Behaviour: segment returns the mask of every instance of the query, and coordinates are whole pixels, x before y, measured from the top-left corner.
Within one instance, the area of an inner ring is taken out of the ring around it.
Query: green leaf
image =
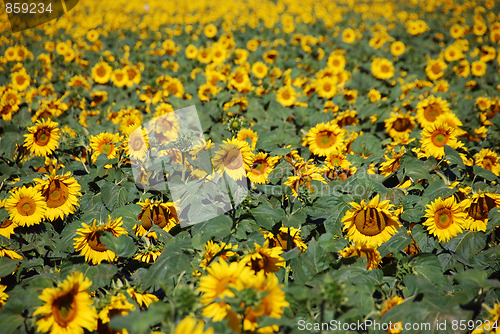
[[[435,249],[437,241],[436,240],[433,236],[429,235],[426,229],[427,228],[422,225],[417,225],[412,228],[412,234],[413,238],[422,252],[431,252]]]
[[[423,197],[427,197],[431,201],[433,201],[439,197],[443,199],[448,197],[454,194],[456,190],[454,189],[450,189],[438,175],[433,175],[429,181],[429,185],[424,192]]]
[[[100,288],[108,286],[111,282],[111,281],[118,271],[118,267],[113,264],[102,264],[102,263],[94,266],[90,266],[84,274],[87,277],[92,281],[92,285],[91,290],[96,290]]]
[[[125,258],[130,257],[135,253],[136,247],[132,239],[127,235],[122,235],[115,237],[110,232],[105,232],[103,236],[100,239],[102,243],[106,246],[106,249],[113,251],[117,256]]]
[[[272,230],[273,226],[278,222],[285,220],[285,212],[280,208],[274,208],[267,200],[263,202],[258,206],[251,211],[254,218],[259,226],[269,231]]]
[[[457,151],[451,147],[447,145],[444,146],[445,156],[446,160],[447,160],[452,164],[456,164],[460,169],[464,169],[466,168],[461,157]]]
[[[489,181],[494,181],[498,178],[497,177],[495,174],[488,170],[482,168],[476,165],[474,165],[473,168],[474,174],[483,178]]]
[[[411,261],[414,273],[425,281],[438,289],[442,292],[445,292],[446,279],[443,274],[443,271],[440,263],[438,259],[435,255],[431,254],[422,254]]]
[[[15,271],[17,266],[21,261],[19,260],[15,260],[5,257],[0,257],[0,277],[4,277],[10,275]]]

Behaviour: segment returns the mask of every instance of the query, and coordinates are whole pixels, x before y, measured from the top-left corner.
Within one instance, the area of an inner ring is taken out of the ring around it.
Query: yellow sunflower
[[[447,67],[446,63],[441,59],[428,59],[427,64],[425,68],[425,72],[429,80],[435,81],[440,79],[445,75],[444,71],[448,68]]]
[[[407,135],[414,129],[416,125],[415,121],[415,117],[409,113],[397,112],[391,112],[391,118],[384,120],[385,125],[386,133],[388,133],[391,138],[398,138],[403,137]]]
[[[279,271],[280,267],[284,267],[284,259],[280,256],[283,252],[283,248],[279,247],[269,247],[269,242],[267,239],[262,246],[256,243],[254,244],[255,248],[241,260],[244,262],[257,274],[260,270],[266,273],[273,273]]]
[[[250,139],[251,143],[251,149],[254,150],[258,139],[258,136],[256,132],[255,132],[251,129],[245,128],[243,128],[239,130],[237,135],[237,139],[241,141],[246,141],[246,139]]]
[[[405,149],[403,145],[398,153],[397,151],[391,150],[391,157],[389,157],[389,152],[386,152],[385,157],[384,155],[385,160],[380,166],[380,171],[382,175],[387,176],[399,170],[400,162],[401,159],[405,152]]]
[[[247,173],[247,177],[249,178],[252,183],[259,184],[265,184],[270,173],[273,171],[274,167],[281,157],[280,156],[274,157],[269,157],[267,153],[261,152],[254,156],[250,165],[250,169]]]
[[[39,224],[43,219],[47,209],[47,204],[37,188],[33,187],[27,187],[23,186],[22,188],[17,188],[5,202],[5,207],[9,214],[12,221],[20,226],[29,226]]]
[[[7,293],[5,293],[7,286],[1,285],[0,286],[0,311],[6,303],[9,297]]]
[[[237,253],[234,252],[238,249],[238,245],[232,245],[231,243],[227,244],[223,242],[215,243],[210,239],[206,244],[204,250],[202,254],[202,259],[200,265],[201,268],[206,269],[216,256],[226,261]]]
[[[251,69],[254,76],[260,79],[261,79],[265,78],[268,74],[268,67],[262,62],[258,61],[253,64]]]
[[[100,84],[106,84],[111,78],[113,71],[111,67],[108,63],[104,62],[99,62],[93,67],[91,72],[93,80],[97,83]]]
[[[215,330],[211,327],[206,330],[204,330],[204,324],[203,320],[198,320],[189,316],[187,316],[181,321],[177,325],[173,334],[213,334]]]
[[[128,290],[127,288],[127,293],[137,302],[140,307],[143,307],[148,308],[150,304],[159,300],[157,296],[153,295],[154,294],[141,293],[137,291],[133,288],[129,288]]]
[[[337,92],[337,81],[335,77],[325,77],[319,79],[315,81],[315,90],[317,93],[319,97],[327,99],[332,99],[335,95]]]
[[[439,124],[432,124],[424,128],[421,133],[421,148],[424,152],[433,156],[438,159],[443,158],[445,154],[444,149],[444,145],[447,145],[453,148],[457,148],[459,144],[457,141],[455,134],[455,130],[445,123]]]
[[[78,236],[74,238],[74,242],[73,244],[76,251],[80,252],[80,255],[84,255],[87,262],[91,262],[94,264],[98,264],[105,260],[109,262],[113,262],[117,256],[113,251],[106,249],[105,245],[100,240],[104,232],[110,232],[115,237],[122,235],[126,235],[127,231],[121,226],[123,224],[121,217],[113,220],[109,216],[107,222],[98,222],[94,220],[92,225],[82,224],[83,227],[78,229],[76,233]]]
[[[388,200],[380,202],[378,193],[367,205],[364,199],[360,204],[353,202],[350,203],[353,208],[347,211],[345,215],[342,219],[344,226],[343,230],[347,232],[347,236],[352,242],[364,244],[370,246],[377,247],[391,238],[397,231],[397,229],[400,225],[395,216],[389,209],[393,206]]]
[[[422,225],[427,226],[428,232],[438,238],[439,241],[445,241],[446,242],[455,237],[462,232],[466,225],[465,218],[466,220],[466,214],[461,206],[457,204],[454,196],[443,199],[439,198],[427,205],[426,214],[423,216],[428,218]]]
[[[47,203],[47,209],[45,213],[46,218],[52,221],[58,218],[63,219],[65,215],[71,214],[75,212],[78,205],[78,197],[81,196],[81,187],[74,177],[70,177],[71,173],[69,171],[64,175],[57,175],[54,169],[51,174],[45,179],[33,179],[38,183],[37,187]]]
[[[276,98],[278,102],[282,105],[286,107],[292,106],[295,103],[296,99],[296,93],[294,89],[291,85],[287,85],[285,86],[280,88],[276,93]]]
[[[29,74],[27,74],[26,69],[23,68],[19,71],[17,71],[11,74],[12,84],[12,88],[13,88],[20,92],[25,90],[30,86],[31,82],[31,78]]]
[[[132,303],[128,302],[126,297],[123,293],[119,293],[116,295],[111,296],[111,299],[98,314],[99,318],[97,332],[100,333],[114,333],[109,325],[112,318],[118,315],[124,316],[128,315],[129,311],[133,311],[137,308]],[[126,329],[122,329],[121,333],[123,334],[127,333]]]
[[[117,146],[117,143],[122,141],[123,137],[118,133],[112,134],[113,133],[104,132],[94,136],[90,136],[90,146],[94,152],[92,154],[91,158],[94,163],[96,162],[98,156],[103,153],[107,154],[108,159],[113,159],[118,155],[119,151],[119,146]]]
[[[175,225],[179,224],[175,203],[171,202],[164,203],[151,201],[149,198],[144,202],[137,203],[142,206],[141,212],[139,213],[138,218],[142,225],[136,225],[134,228],[135,233],[139,236],[144,236],[152,228],[153,224],[167,232],[171,230]],[[152,232],[147,235],[157,239],[156,233]]]
[[[439,97],[436,97],[432,95],[427,98],[419,102],[416,107],[417,109],[417,120],[420,124],[422,128],[434,123],[439,116],[447,112],[451,112],[448,102]]]
[[[372,61],[371,66],[371,70],[372,74],[375,78],[384,80],[389,79],[391,79],[395,74],[395,70],[393,65],[391,61],[387,59],[383,58],[379,58],[377,57]]]
[[[150,248],[139,252],[138,254],[134,256],[133,260],[138,260],[147,263],[154,263],[159,256],[160,256],[162,251],[158,249]]]
[[[111,75],[111,80],[116,87],[120,87],[127,86],[129,85],[129,81],[127,71],[124,69],[115,69]]]
[[[23,257],[19,254],[14,251],[13,251],[9,249],[3,247],[5,246],[0,245],[0,258],[3,257],[7,257],[11,259],[23,259]]]
[[[484,148],[474,156],[475,163],[479,166],[490,171],[496,175],[500,177],[500,160],[496,152],[491,150],[487,148]]]
[[[358,244],[348,246],[338,253],[344,258],[352,257],[354,256],[361,257],[365,257],[367,260],[367,270],[377,269],[382,260],[381,256],[379,252],[376,247],[370,246],[363,244],[358,243]]]
[[[467,213],[466,222],[466,228],[472,231],[486,231],[487,224],[488,220],[488,214],[490,210],[496,207],[500,207],[500,195],[493,193],[483,193],[481,194],[475,194],[470,198],[465,200],[461,203],[462,207],[466,208],[465,211]]]
[[[246,141],[242,141],[235,138],[224,140],[219,150],[216,151],[212,161],[215,170],[220,174],[226,172],[228,176],[237,181],[241,180],[242,178],[246,176],[246,171],[250,170],[250,165],[252,162],[253,155],[250,147]]]
[[[310,151],[314,154],[320,156],[327,156],[336,152],[342,152],[345,148],[345,144],[344,139],[345,131],[336,124],[324,123],[319,123],[308,131],[304,139],[302,144],[309,147]]]
[[[264,237],[268,240],[269,246],[273,248],[276,247],[281,247],[285,251],[298,247],[301,251],[305,251],[307,249],[307,245],[303,241],[300,236],[301,230],[293,227],[286,227],[282,226],[276,235],[271,232],[264,233]],[[291,241],[290,246],[288,243],[289,239]]]
[[[0,224],[0,235],[4,236],[6,238],[10,239],[11,235],[14,233],[14,229],[19,226],[18,224],[14,222],[10,219],[8,219],[6,220]]]
[[[145,130],[141,127],[137,127],[133,125],[127,128],[126,134],[128,134],[128,138],[127,142],[128,144],[126,148],[129,155],[132,159],[142,160],[147,154],[149,148],[149,144],[147,134]]]
[[[37,156],[46,156],[52,153],[58,146],[58,141],[60,137],[60,131],[58,127],[58,123],[54,122],[49,119],[45,119],[41,121],[37,121],[35,125],[28,128],[29,133],[24,135],[26,138],[24,142],[24,146],[33,154]]]
[[[39,315],[43,317],[36,322],[38,332],[47,332],[63,334],[78,333],[83,333],[85,329],[89,331],[93,331],[97,329],[97,311],[92,307],[93,301],[88,292],[92,282],[84,277],[82,273],[76,272],[66,278],[67,279],[54,288],[48,288],[44,289],[39,297],[45,303],[32,314],[35,316]]]

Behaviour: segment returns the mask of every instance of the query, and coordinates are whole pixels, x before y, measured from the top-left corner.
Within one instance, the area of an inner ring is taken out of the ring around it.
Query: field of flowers
[[[500,2],[493,0],[414,0],[406,1],[308,0],[192,1],[84,0],[59,19],[13,34],[4,11],[0,21],[0,333],[172,333],[179,334],[270,333],[500,333],[500,155]],[[184,187],[186,196],[198,196],[203,204],[220,211],[212,218],[187,227],[180,223],[184,218],[205,217],[203,205],[182,205],[174,199],[172,189],[159,190],[166,180],[198,180]],[[226,203],[205,189],[219,177],[248,190],[240,204]],[[204,136],[180,135],[176,111],[195,105]],[[166,169],[150,169],[140,163],[153,158],[162,160]],[[200,156],[212,162],[208,169],[193,164]],[[366,321],[380,326],[352,327]],[[182,173],[168,166],[181,165]]]

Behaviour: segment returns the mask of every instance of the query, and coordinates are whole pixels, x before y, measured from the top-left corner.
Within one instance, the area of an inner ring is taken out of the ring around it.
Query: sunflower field
[[[83,0],[61,17],[33,28],[13,33],[3,5],[0,22],[0,333],[152,333],[199,334],[270,333],[500,333],[500,2],[496,0],[334,0],[272,0],[226,1],[122,0],[108,1]],[[194,105],[200,126],[198,134],[183,133],[177,116]],[[174,194],[197,200],[185,206]],[[197,158],[211,163],[202,167],[194,163]],[[157,161],[160,168],[149,168],[147,161]],[[235,198],[234,187],[245,190]],[[226,191],[227,200],[213,189]]]

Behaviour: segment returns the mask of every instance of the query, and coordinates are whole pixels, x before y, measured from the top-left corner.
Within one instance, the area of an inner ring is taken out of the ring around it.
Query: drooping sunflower
[[[398,138],[403,137],[407,135],[414,129],[416,125],[415,121],[415,117],[409,113],[397,112],[391,112],[391,118],[384,120],[385,125],[386,133],[388,133],[391,138]]]
[[[283,252],[283,248],[279,247],[269,247],[269,242],[267,239],[262,246],[256,243],[254,249],[242,259],[255,273],[262,271],[267,274],[276,272],[280,270],[280,267],[284,267],[284,259],[280,256]]]
[[[58,127],[58,123],[54,122],[49,119],[45,119],[41,121],[37,121],[35,125],[28,128],[29,133],[24,135],[26,137],[24,142],[24,146],[33,154],[37,156],[46,156],[52,153],[58,146],[58,141],[60,137],[60,131]]]
[[[467,213],[466,222],[466,228],[472,231],[486,231],[487,224],[488,220],[488,215],[489,211],[495,207],[500,207],[500,195],[493,193],[481,193],[483,194],[476,193],[478,194],[473,194],[471,198],[466,199],[461,203],[462,207],[466,208],[465,211]]]
[[[81,196],[81,187],[74,177],[70,177],[71,173],[70,171],[63,175],[57,175],[54,169],[51,174],[45,179],[33,179],[38,183],[37,187],[47,203],[47,209],[45,213],[46,218],[52,221],[58,218],[64,218],[64,216],[74,213],[78,205],[78,197]]]
[[[382,260],[381,256],[379,252],[376,247],[370,246],[363,244],[357,243],[359,244],[352,245],[352,244],[348,246],[338,253],[344,258],[352,257],[354,256],[361,257],[365,257],[367,260],[367,270],[377,269]]]
[[[378,194],[366,204],[365,199],[359,204],[355,202],[350,203],[353,208],[347,211],[342,220],[344,224],[343,230],[347,232],[347,236],[352,242],[357,243],[365,244],[369,246],[377,247],[391,238],[397,231],[397,229],[400,225],[395,216],[390,210],[393,205],[387,200],[380,202]]]
[[[164,202],[152,201],[146,198],[145,202],[138,202],[142,207],[141,211],[138,216],[138,220],[141,221],[141,225],[136,225],[134,228],[135,233],[139,236],[144,236],[152,228],[153,224],[167,232],[171,230],[175,225],[179,224],[175,203],[171,202],[163,203]],[[152,232],[147,235],[157,239],[156,233]]]
[[[74,238],[74,242],[73,244],[76,251],[80,252],[80,255],[84,255],[87,262],[91,262],[94,264],[98,264],[105,260],[112,263],[116,258],[116,254],[112,251],[107,249],[100,239],[103,235],[104,232],[110,232],[115,237],[126,234],[128,232],[121,226],[123,223],[120,217],[113,220],[109,216],[107,222],[97,222],[97,220],[93,221],[92,225],[82,224],[83,227],[78,229],[76,232],[78,236]]]
[[[127,293],[137,302],[140,307],[143,307],[148,308],[150,304],[159,300],[157,296],[153,294],[143,293],[141,293],[137,291],[133,288],[129,288],[128,290],[127,288]]]
[[[226,261],[237,253],[234,252],[239,248],[237,244],[233,246],[231,243],[227,244],[223,242],[215,243],[210,239],[206,244],[204,250],[202,254],[202,259],[200,265],[201,268],[206,269],[216,256]]]
[[[250,169],[247,173],[247,176],[252,183],[259,184],[265,184],[270,173],[273,171],[274,167],[279,160],[281,156],[273,157],[269,157],[267,153],[261,152],[254,156],[250,165]]]
[[[5,202],[5,207],[9,214],[12,221],[20,226],[31,226],[40,223],[43,219],[47,208],[47,204],[37,188],[33,187],[26,187],[24,186],[15,190]]]
[[[461,205],[457,204],[455,199],[453,196],[445,199],[439,198],[427,205],[426,214],[423,216],[428,218],[422,225],[427,226],[428,232],[439,239],[437,240],[446,242],[455,237],[462,232],[466,225],[465,218],[466,220],[466,215]]]
[[[442,98],[431,95],[427,98],[419,102],[416,107],[417,109],[417,120],[420,124],[422,128],[424,128],[429,125],[435,123],[438,116],[446,112],[451,112],[448,101],[442,99]]]
[[[439,124],[432,124],[424,128],[421,133],[421,148],[425,153],[433,156],[438,159],[443,158],[445,154],[444,150],[444,146],[447,145],[452,147],[456,149],[459,145],[459,144],[455,135],[455,130],[445,123]]]
[[[138,260],[147,263],[154,263],[159,256],[160,256],[162,251],[159,249],[154,249],[157,247],[151,247],[153,248],[145,249],[134,256],[133,260]]]
[[[499,177],[500,173],[500,160],[496,152],[491,150],[487,148],[484,148],[474,156],[475,163],[479,166],[490,171]]]
[[[228,176],[237,181],[241,180],[242,178],[246,176],[246,172],[249,170],[253,155],[250,147],[246,141],[241,141],[234,137],[231,139],[224,140],[220,147],[220,149],[216,151],[212,161],[215,170],[220,174],[227,173]]]
[[[38,331],[64,334],[75,333],[83,333],[85,329],[89,331],[93,331],[97,329],[97,311],[92,307],[93,301],[88,292],[92,282],[84,277],[82,273],[76,272],[66,278],[67,279],[54,288],[45,288],[39,298],[45,303],[34,312],[34,316],[40,315],[43,317],[36,322]]]
[[[108,159],[113,159],[118,155],[119,151],[119,147],[116,143],[120,142],[124,139],[119,133],[111,134],[113,133],[104,132],[90,137],[90,145],[93,151],[91,158],[94,163],[96,162],[98,156],[103,153],[106,153]]]
[[[319,156],[327,156],[336,152],[342,152],[345,148],[345,144],[344,139],[345,131],[336,124],[324,123],[319,123],[308,131],[302,143],[304,146],[308,146],[312,153]]]

